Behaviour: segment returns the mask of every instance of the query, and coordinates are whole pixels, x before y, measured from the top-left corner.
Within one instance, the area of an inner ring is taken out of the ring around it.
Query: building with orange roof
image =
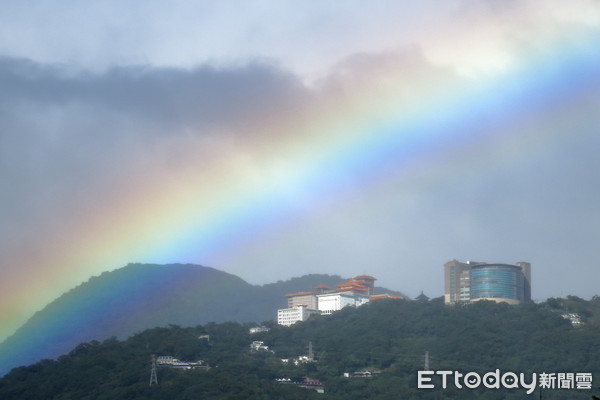
[[[368,294],[369,292],[369,288],[363,285],[358,282],[351,280],[337,284],[337,288],[336,292],[352,292],[356,294]]]
[[[373,296],[374,292],[374,284],[377,279],[375,277],[367,275],[360,275],[353,278],[354,281],[359,283],[363,285],[364,287],[368,288],[368,294]]]
[[[291,293],[286,294],[288,302],[288,308],[278,310],[278,324],[287,326],[299,321],[304,321],[311,315],[316,313],[325,314],[330,314],[347,306],[359,306],[368,302],[374,291],[374,283],[376,278],[366,275],[360,275],[337,284],[335,289],[323,284],[315,286],[314,291]]]
[[[366,275],[359,275],[353,278],[353,279],[357,281],[362,280],[367,280],[374,281],[378,279],[372,276]]]
[[[369,301],[373,301],[378,300],[385,299],[404,300],[405,298],[401,296],[386,294],[382,294],[380,295],[374,295],[369,297]]]
[[[323,314],[328,315],[335,311],[341,310],[343,307],[352,306],[356,307],[365,304],[369,301],[369,297],[363,294],[357,294],[353,291],[338,291],[336,292],[317,295],[318,310]]]
[[[332,290],[332,288],[326,285],[322,284],[315,286],[315,290],[316,294],[322,294],[326,292],[328,292]]]
[[[366,287],[362,284],[353,280],[348,280],[350,281],[343,282],[336,285],[339,288],[355,288],[366,289]]]

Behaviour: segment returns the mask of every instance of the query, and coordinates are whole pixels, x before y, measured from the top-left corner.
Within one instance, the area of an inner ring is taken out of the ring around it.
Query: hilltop
[[[425,351],[430,353],[430,369],[484,372],[496,370],[522,372],[591,372],[596,383],[600,376],[600,361],[596,353],[600,342],[594,317],[600,310],[600,297],[587,301],[571,297],[547,303],[512,306],[490,302],[480,302],[464,306],[444,306],[441,301],[421,302],[385,299],[372,302],[357,308],[346,308],[329,316],[315,316],[305,322],[288,327],[269,324],[270,331],[251,335],[248,328],[254,324],[224,323],[185,328],[174,326],[147,330],[122,341],[111,339],[82,344],[56,361],[47,360],[28,367],[17,368],[0,380],[0,399],[194,399],[293,399],[362,400],[463,398],[516,400],[526,397],[522,389],[449,389],[443,392],[416,388],[416,372],[423,369]],[[173,356],[183,360],[202,360],[209,370],[178,370],[166,367],[158,367],[158,385],[149,386],[151,354]],[[574,302],[590,313],[577,328],[561,316],[560,303]],[[543,399],[588,399],[598,391],[594,390],[544,390]],[[307,376],[322,383],[326,394],[279,383],[276,379],[289,378],[293,383]],[[309,341],[313,348],[315,361],[293,365],[292,358],[307,354]],[[260,340],[269,349],[251,352],[249,344]],[[355,372],[373,372],[372,378],[356,378]]]
[[[131,264],[92,278],[59,297],[37,313],[10,337],[0,344],[0,376],[19,365],[26,365],[44,358],[52,359],[71,350],[80,343],[113,337],[123,339],[146,329],[173,324],[181,326],[194,326],[210,322],[233,322],[270,321],[276,317],[276,310],[286,305],[285,293],[309,289],[320,283],[333,285],[343,279],[339,276],[320,274],[313,274],[259,286],[250,284],[238,277],[213,268],[198,265],[186,264],[157,265],[152,264]]]

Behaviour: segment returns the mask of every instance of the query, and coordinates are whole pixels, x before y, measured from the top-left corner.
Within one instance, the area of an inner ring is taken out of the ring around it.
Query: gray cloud
[[[120,181],[135,180],[185,151],[185,140],[206,137],[227,141],[250,133],[256,118],[293,112],[302,113],[310,94],[292,74],[266,63],[253,63],[225,68],[202,66],[191,70],[141,67],[115,68],[102,73],[78,71],[59,65],[45,65],[26,60],[1,57],[0,65],[0,157],[2,204],[1,210],[3,223],[0,228],[5,254],[35,243],[42,243],[44,235],[82,214],[93,212]]]
[[[221,68],[204,66],[188,70],[171,68],[129,67],[114,68],[102,73],[70,72],[59,67],[42,65],[30,61],[0,57],[0,82],[3,88],[0,98],[0,103],[8,107],[22,106],[28,103],[37,106],[64,107],[75,104],[80,107],[89,106],[95,110],[102,109],[163,124],[202,126],[214,124],[219,125],[231,125],[240,120],[248,120],[257,113],[280,112],[287,107],[295,107],[307,93],[295,76],[280,69],[264,63],[253,63],[236,67]]]
[[[48,2],[2,1],[0,22],[0,94],[0,283],[11,289],[25,277],[37,277],[37,285],[25,289],[34,291],[52,287],[45,295],[47,301],[89,276],[87,270],[56,278],[48,265],[31,262],[74,249],[49,249],[49,238],[88,228],[93,216],[135,195],[141,181],[155,191],[153,175],[167,171],[166,177],[184,180],[195,174],[185,164],[225,149],[227,154],[245,158],[232,167],[256,169],[256,180],[277,176],[277,167],[291,163],[267,138],[259,149],[250,145],[261,121],[276,121],[289,115],[309,129],[322,117],[368,98],[375,103],[392,85],[407,98],[441,85],[449,92],[465,82],[456,71],[473,80],[497,77],[543,54],[562,51],[564,45],[590,45],[585,54],[597,52],[597,41],[583,42],[577,38],[596,37],[600,10],[595,0],[506,1],[342,2],[271,2],[230,4],[220,1],[177,1],[168,7],[157,1],[62,2],[59,7]],[[344,196],[317,197],[318,205],[265,240],[252,231],[256,244],[224,255],[219,260],[191,259],[169,261],[207,263],[261,283],[309,272],[369,273],[380,277],[380,283],[416,296],[422,288],[430,295],[441,295],[441,264],[451,258],[498,262],[531,261],[534,266],[534,298],[576,293],[588,297],[597,293],[600,270],[595,264],[600,233],[598,169],[598,87],[590,79],[585,100],[549,95],[559,116],[562,108],[577,109],[575,117],[546,124],[546,102],[530,112],[532,133],[512,131],[518,124],[503,127],[505,140],[452,145],[445,158],[434,155],[405,174],[403,170],[372,171],[373,182],[351,174],[330,181]],[[23,304],[0,290],[0,320],[22,321],[43,304]],[[315,133],[297,127],[271,132],[275,143],[279,134],[298,135],[288,145],[309,152]],[[488,120],[473,135],[495,128]],[[298,208],[293,192],[285,201]],[[477,161],[488,158],[490,169]],[[46,279],[62,280],[46,286]],[[455,157],[465,161],[455,166]]]

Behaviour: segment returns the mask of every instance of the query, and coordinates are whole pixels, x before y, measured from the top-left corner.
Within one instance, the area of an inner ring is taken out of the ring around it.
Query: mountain
[[[10,337],[0,344],[0,377],[17,365],[26,365],[41,359],[52,359],[73,349],[77,344],[92,340],[102,340],[113,336],[122,339],[148,328],[170,325],[193,326],[209,322],[247,322],[273,320],[277,309],[286,306],[285,293],[308,290],[320,283],[333,285],[343,279],[337,276],[315,274],[261,286],[251,285],[238,277],[209,267],[187,264],[158,265],[148,264],[130,264],[125,267],[94,277],[64,294],[37,313]]]
[[[600,337],[594,316],[600,314],[600,297],[589,301],[573,298],[538,304],[508,305],[485,301],[463,306],[445,306],[442,301],[418,302],[387,299],[374,301],[358,308],[347,308],[327,316],[313,316],[308,321],[285,327],[269,323],[271,330],[252,335],[248,332],[249,324],[225,323],[183,328],[175,326],[146,330],[123,341],[112,339],[81,344],[55,361],[46,360],[27,367],[16,368],[0,380],[0,398],[4,400],[45,399],[255,399],[325,399],[334,400],[445,399],[516,400],[542,397],[547,400],[588,399],[598,394]],[[524,386],[513,388],[457,388],[453,377],[448,378],[448,387],[442,391],[440,375],[432,379],[435,389],[417,388],[418,371],[423,370],[427,351],[431,371],[457,371],[463,374],[474,372],[480,376],[493,371],[524,373],[526,383],[534,382],[531,374],[552,373],[573,374],[572,381],[579,375],[591,374],[593,385],[560,389],[556,378],[553,388],[536,389],[528,395]],[[201,360],[212,369],[179,370],[167,367],[157,367],[158,385],[149,385],[152,354],[192,361]],[[575,304],[588,314],[577,328],[561,316],[563,305]],[[321,381],[326,394],[275,381],[282,378],[300,381],[307,376]],[[308,353],[309,341],[316,361],[296,365],[290,360]],[[258,339],[269,347],[268,351],[250,351],[250,344]]]

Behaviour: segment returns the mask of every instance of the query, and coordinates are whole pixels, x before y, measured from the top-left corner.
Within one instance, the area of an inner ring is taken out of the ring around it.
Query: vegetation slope
[[[347,308],[328,316],[318,316],[290,327],[271,325],[269,331],[251,335],[247,329],[253,324],[211,323],[191,328],[171,327],[150,329],[122,341],[115,338],[84,343],[54,361],[46,360],[27,367],[16,368],[0,380],[0,399],[45,399],[312,399],[512,399],[537,398],[542,395],[544,399],[590,399],[598,390],[546,390],[527,396],[523,389],[456,389],[452,385],[446,390],[417,388],[417,371],[424,369],[424,354],[429,352],[430,369],[483,373],[497,369],[519,373],[564,372],[592,372],[597,388],[600,369],[598,319],[600,312],[600,297],[588,301],[570,296],[566,299],[551,299],[544,303],[514,306],[485,302],[462,306],[445,306],[439,299],[425,303],[397,300],[379,300],[357,308]],[[174,356],[182,360],[201,360],[212,367],[208,370],[177,370],[166,367],[158,367],[158,385],[149,385],[152,354]],[[324,395],[295,385],[278,383],[276,379],[286,378],[299,382],[305,377],[320,379],[325,389]],[[291,360],[286,363],[281,361],[307,354],[310,341],[317,361],[295,364]],[[575,307],[583,317],[583,324],[577,328],[560,315],[566,312],[574,312]],[[269,347],[269,351],[250,351],[250,342],[259,340]],[[380,372],[371,378],[352,378],[352,374],[359,371]]]
[[[286,306],[285,293],[308,290],[321,283],[332,286],[341,281],[342,277],[322,274],[313,274],[261,286],[249,284],[237,276],[207,267],[189,264],[158,265],[152,264],[131,264],[95,277],[65,293],[36,314],[13,335],[0,344],[0,377],[15,366],[30,364],[44,358],[54,358],[69,351],[79,343],[113,337],[124,339],[145,329],[172,324],[183,326],[194,326],[211,322],[245,322],[271,320],[275,317],[277,309]]]

